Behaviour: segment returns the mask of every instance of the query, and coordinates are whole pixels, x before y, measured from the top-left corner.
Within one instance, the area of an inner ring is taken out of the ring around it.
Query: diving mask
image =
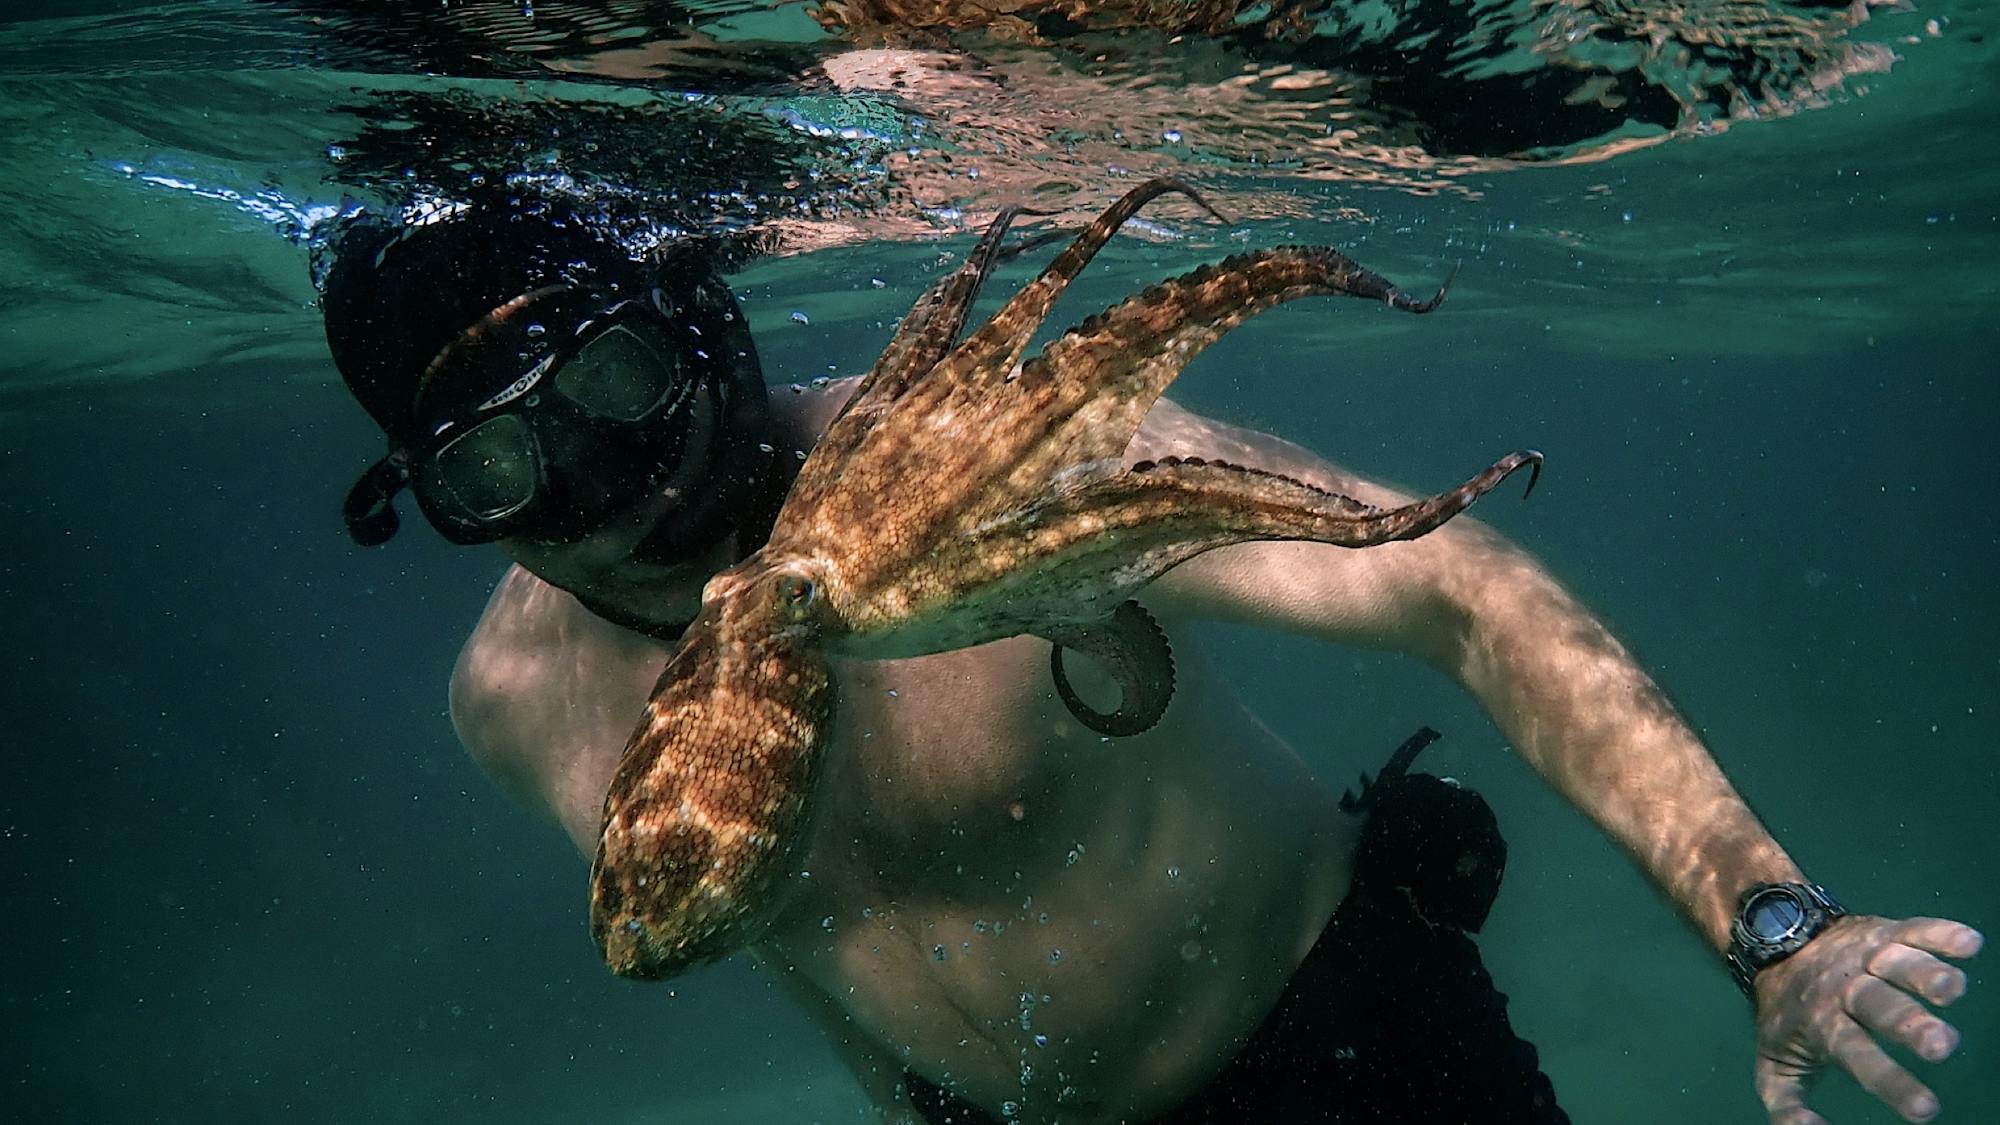
[[[399,524],[392,497],[407,485],[427,518],[449,541],[468,546],[518,536],[573,543],[636,502],[679,467],[693,422],[697,395],[719,393],[699,329],[675,316],[667,297],[656,289],[640,297],[613,300],[574,286],[556,284],[515,297],[462,331],[432,359],[418,383],[414,413],[424,437],[396,449],[366,472],[350,491],[343,509],[349,533],[358,543],[374,546],[393,536]]]

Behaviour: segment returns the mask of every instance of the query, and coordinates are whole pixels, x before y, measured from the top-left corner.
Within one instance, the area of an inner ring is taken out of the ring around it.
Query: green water
[[[350,183],[328,149],[359,137],[357,108],[460,83],[481,106],[548,95],[511,77],[430,78],[353,45],[325,54],[306,19],[247,1],[149,7],[101,1],[0,12],[0,519],[0,641],[8,654],[0,835],[0,1119],[36,1122],[805,1122],[862,1120],[860,1095],[803,1019],[750,968],[734,963],[651,989],[609,980],[583,934],[583,869],[558,834],[514,809],[461,755],[444,714],[444,679],[502,561],[413,534],[378,552],[349,546],[335,516],[343,490],[381,443],[326,361],[297,221],[376,186]],[[1155,279],[1245,245],[1327,240],[1414,288],[1465,262],[1446,310],[1421,322],[1333,302],[1300,303],[1256,319],[1196,363],[1175,392],[1191,408],[1274,431],[1367,474],[1429,489],[1522,445],[1550,457],[1532,502],[1487,502],[1480,514],[1547,561],[1640,653],[1803,867],[1861,910],[1999,925],[2000,517],[1990,481],[2000,410],[2000,143],[2000,12],[1961,1],[1878,13],[1857,35],[1897,55],[1887,72],[1849,78],[1822,107],[1586,163],[1473,170],[1427,190],[1196,163],[1191,173],[1299,203],[1284,216],[1210,227],[1170,208],[1162,221],[1188,238],[1118,243],[1064,305],[1072,320]],[[1233,683],[1337,786],[1422,722],[1447,732],[1430,763],[1489,794],[1511,842],[1511,871],[1482,947],[1577,1122],[1759,1122],[1747,1012],[1718,966],[1619,854],[1535,780],[1456,690],[1410,661],[1218,627],[1206,640]],[[868,236],[813,253],[762,259],[735,276],[773,382],[861,372],[936,266],[939,246]],[[1974,963],[1957,1059],[1923,1071],[1956,1123],[2000,1121],[2000,1013],[1987,963]],[[1837,1075],[1814,1101],[1838,1125],[1896,1120]],[[641,83],[549,95],[592,103],[608,131]],[[741,136],[746,152],[790,127],[759,109]]]

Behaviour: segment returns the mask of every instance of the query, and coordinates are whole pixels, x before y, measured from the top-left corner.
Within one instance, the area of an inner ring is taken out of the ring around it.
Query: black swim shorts
[[[1506,852],[1490,809],[1476,794],[1427,775],[1405,774],[1403,768],[1434,734],[1423,732],[1404,747],[1381,778],[1345,804],[1368,811],[1352,887],[1266,1019],[1209,1085],[1188,1101],[1148,1125],[1568,1125],[1533,1046],[1514,1034],[1506,1012],[1507,997],[1496,988],[1467,929],[1477,932],[1497,890]],[[911,1103],[930,1125],[1008,1125],[913,1072],[904,1077]]]

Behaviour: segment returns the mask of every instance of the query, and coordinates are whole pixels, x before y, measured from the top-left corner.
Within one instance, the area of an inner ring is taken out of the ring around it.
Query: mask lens
[[[556,390],[595,415],[617,421],[635,422],[656,413],[664,403],[685,393],[686,385],[676,361],[653,340],[623,324],[611,326],[586,344],[573,358],[559,367],[555,379]]]
[[[496,521],[519,511],[534,499],[540,482],[539,461],[535,441],[527,423],[521,415],[502,415],[479,424],[441,447],[433,459],[435,477],[467,517],[480,521]]]

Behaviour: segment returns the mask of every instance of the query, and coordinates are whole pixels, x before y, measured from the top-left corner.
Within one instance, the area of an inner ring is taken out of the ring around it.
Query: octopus
[[[1266,471],[1192,457],[1124,464],[1121,456],[1150,406],[1203,348],[1256,313],[1306,295],[1354,295],[1417,314],[1437,307],[1450,283],[1420,301],[1328,246],[1289,246],[1241,254],[1170,279],[1081,322],[1025,362],[1022,355],[1059,294],[1119,228],[1151,199],[1173,191],[1214,212],[1190,185],[1168,177],[1145,182],[1112,205],[983,325],[960,340],[972,304],[1020,210],[1003,210],[960,266],[922,296],[802,466],[763,547],[706,583],[700,611],[663,671],[609,786],[592,874],[591,935],[617,975],[658,980],[751,944],[783,908],[837,704],[832,655],[879,659],[948,651],[1027,633],[1050,640],[1057,691],[1081,721],[1110,736],[1141,731],[1159,718],[1173,689],[1167,641],[1133,596],[1162,573],[1208,550],[1253,540],[1308,540],[1357,549],[1428,534],[1525,465],[1540,473],[1540,453],[1515,451],[1450,491],[1386,509]],[[1123,692],[1115,712],[1093,712],[1069,688],[1062,661],[1066,648],[1101,661]]]

